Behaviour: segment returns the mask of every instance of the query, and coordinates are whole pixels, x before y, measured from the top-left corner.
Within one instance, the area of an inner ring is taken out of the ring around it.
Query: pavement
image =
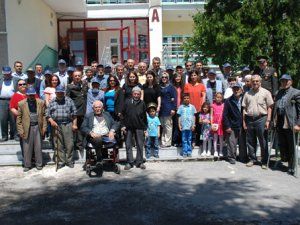
[[[41,225],[79,224],[102,225],[161,225],[172,224],[176,225],[217,224],[249,225],[264,224],[300,224],[300,180],[283,172],[275,170],[263,170],[258,166],[248,168],[243,164],[231,165],[223,161],[211,162],[152,162],[146,163],[146,171],[136,168],[126,171],[122,170],[120,175],[106,171],[102,177],[89,178],[82,169],[82,165],[76,164],[74,169],[64,167],[56,173],[53,165],[47,166],[41,171],[34,169],[24,174],[21,167],[0,167],[0,225]]]

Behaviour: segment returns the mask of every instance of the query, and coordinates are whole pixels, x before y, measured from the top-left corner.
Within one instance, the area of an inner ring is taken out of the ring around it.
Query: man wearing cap
[[[109,76],[104,74],[104,66],[101,64],[99,64],[97,68],[98,69],[97,76],[95,78],[100,84],[100,88],[101,90],[105,90],[107,87],[107,80]]]
[[[28,87],[32,87],[37,91],[35,92],[39,95],[40,88],[41,82],[41,80],[35,76],[35,72],[32,67],[28,68],[26,72],[27,72],[27,77],[28,77],[25,81]]]
[[[261,76],[262,80],[262,87],[270,91],[273,97],[275,96],[278,90],[278,77],[275,69],[274,68],[269,66],[268,64],[267,57],[263,56],[259,56],[258,59],[259,67],[258,67],[254,70],[253,74],[258,74]]]
[[[208,80],[205,81],[204,84],[206,87],[206,100],[211,104],[212,104],[214,99],[215,99],[215,94],[218,93],[218,92],[223,94],[224,90],[222,81],[220,80],[216,80],[217,75],[215,71],[211,69],[208,73]]]
[[[247,164],[248,167],[252,167],[257,160],[256,156],[257,138],[259,141],[261,152],[261,157],[262,169],[267,169],[268,151],[268,130],[270,126],[271,116],[272,112],[273,100],[271,93],[267,90],[261,86],[261,77],[258,75],[253,75],[251,80],[252,82],[252,89],[245,93],[242,103],[243,109],[243,126],[246,131],[247,141],[248,153],[250,160]]]
[[[41,80],[44,80],[43,69],[43,68],[42,64],[38,63],[35,65],[35,77]]]
[[[166,71],[169,75],[170,82],[171,80],[172,82],[174,75],[174,69],[172,65],[167,65],[166,67]]]
[[[54,73],[54,74],[58,76],[60,80],[60,84],[65,87],[67,86],[68,82],[68,78],[66,62],[64,59],[60,59],[58,62],[58,72]]]
[[[82,72],[80,71],[75,70],[73,74],[73,81],[72,83],[67,85],[66,93],[66,97],[67,96],[72,99],[76,107],[77,125],[78,129],[80,129],[82,123],[85,115],[86,113],[86,105],[87,99],[88,85],[86,81],[82,81]],[[76,132],[74,137],[75,145],[75,150],[83,151],[84,147],[83,146],[83,137],[80,131]]]
[[[9,106],[11,98],[17,90],[17,86],[18,80],[20,78],[13,77],[12,74],[11,68],[7,66],[2,67],[2,72],[3,76],[0,79],[0,119],[1,125],[2,139],[1,137],[0,142],[8,141],[8,126],[10,126],[10,138],[13,139],[13,138],[18,139],[16,129],[15,120],[10,110]]]
[[[44,101],[36,98],[36,92],[33,87],[29,87],[26,92],[27,98],[23,100],[18,103],[17,130],[19,134],[22,139],[24,159],[24,173],[30,170],[32,166],[32,156],[34,151],[36,169],[41,170],[43,165],[42,160],[42,139],[45,134],[47,127],[47,123],[45,113],[45,105]]]
[[[295,166],[293,158],[294,160],[295,143],[298,142],[294,139],[296,138],[295,132],[300,132],[300,91],[292,87],[293,82],[291,76],[285,73],[280,79],[281,88],[278,92],[275,98],[274,119],[275,124],[274,124],[277,129],[278,135],[278,143],[280,151],[281,159],[284,162],[288,161],[288,172],[293,175]]]
[[[228,62],[224,64],[223,67],[223,74],[219,74],[217,77],[217,79],[222,81],[224,89],[226,89],[228,87],[228,83],[227,81],[229,76],[230,78],[233,74],[232,73],[232,68],[231,66]]]
[[[82,73],[83,75],[84,73],[83,69],[84,71],[84,64],[81,58],[78,58],[80,59],[76,60],[75,65],[75,70],[83,72]]]
[[[40,97],[40,98],[44,100],[45,98],[44,90],[46,89],[46,81],[49,80],[52,75],[52,71],[50,70],[46,70],[44,74],[44,81],[43,79],[40,85],[40,91],[39,89]]]
[[[99,101],[103,102],[104,98],[104,91],[100,90],[100,84],[97,79],[94,78],[91,80],[92,88],[88,90],[87,95],[87,99],[86,114],[93,112],[93,108],[92,106],[94,102],[98,100]]]
[[[141,99],[141,88],[136,86],[132,90],[132,98],[126,99],[122,113],[122,118],[121,122],[122,126],[122,130],[126,135],[126,142],[125,140],[126,148],[127,163],[124,169],[127,170],[131,169],[133,167],[134,163],[132,148],[132,139],[134,135],[136,141],[137,153],[135,163],[136,167],[143,169],[147,168],[143,163],[143,157],[144,137],[147,127],[146,105]]]
[[[52,130],[53,134],[53,140],[55,149],[58,153],[59,169],[66,165],[72,168],[74,167],[73,158],[73,149],[74,145],[73,136],[73,132],[77,131],[77,127],[76,108],[73,100],[66,96],[65,95],[65,89],[62,85],[56,86],[56,96],[54,100],[50,102],[49,106],[46,110],[46,117],[53,128]]]
[[[142,85],[144,85],[146,82],[146,73],[147,67],[146,63],[142,62],[141,61],[138,65],[137,76],[138,74],[138,82]]]
[[[75,68],[73,67],[67,67],[68,82],[68,84],[72,83],[73,81],[73,73],[75,70]]]
[[[242,88],[239,83],[235,83],[232,87],[233,94],[226,100],[224,104],[223,119],[223,127],[226,133],[225,138],[226,136],[227,150],[227,158],[229,163],[234,164],[235,164],[236,161],[237,145],[239,142],[239,152],[243,152],[248,150],[246,149],[241,149],[240,141],[241,137],[242,127],[243,122],[242,117]]]
[[[27,77],[27,75],[26,74],[22,72],[23,68],[23,63],[19,61],[15,61],[14,64],[14,68],[15,72],[12,73],[12,76],[17,78],[20,79],[26,79]]]

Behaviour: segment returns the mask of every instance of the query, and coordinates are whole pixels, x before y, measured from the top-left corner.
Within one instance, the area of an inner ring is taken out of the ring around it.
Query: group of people
[[[294,151],[296,143],[296,134],[300,129],[300,91],[292,87],[292,78],[287,73],[278,78],[276,71],[268,65],[267,57],[258,57],[258,67],[251,71],[247,66],[238,74],[233,73],[231,65],[226,62],[222,67],[222,73],[218,73],[214,70],[203,66],[201,61],[193,62],[187,61],[184,66],[179,65],[174,68],[168,64],[163,70],[160,58],[154,57],[150,66],[145,62],[139,62],[137,68],[134,59],[129,59],[121,65],[114,55],[110,64],[102,65],[94,60],[86,70],[81,59],[72,67],[67,67],[67,62],[61,58],[58,62],[58,72],[54,73],[48,69],[44,71],[41,64],[37,64],[34,69],[29,67],[25,73],[22,72],[22,62],[16,61],[14,65],[15,73],[7,66],[2,68],[3,76],[0,81],[0,113],[2,141],[8,141],[8,122],[10,122],[10,139],[20,140],[24,161],[24,171],[28,171],[32,166],[32,156],[34,155],[36,168],[42,169],[41,141],[45,136],[49,136],[58,154],[59,168],[66,166],[73,167],[73,150],[84,150],[86,143],[92,144],[97,151],[97,159],[102,160],[101,149],[103,142],[113,142],[120,146],[125,142],[127,157],[127,163],[124,169],[129,171],[134,165],[142,169],[146,168],[143,159],[144,147],[147,160],[151,157],[159,158],[159,151],[172,146],[181,147],[182,157],[191,157],[194,146],[199,144],[202,156],[225,157],[230,164],[235,164],[237,159],[250,167],[257,163],[256,151],[258,139],[261,151],[261,167],[266,170],[269,154],[268,137],[271,130],[276,132],[282,161],[287,161],[289,173],[293,173],[295,168]],[[132,148],[135,144],[137,151],[136,159],[132,156]]]

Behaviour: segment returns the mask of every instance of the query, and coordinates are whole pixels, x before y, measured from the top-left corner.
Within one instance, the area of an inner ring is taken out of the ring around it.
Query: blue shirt
[[[110,112],[114,112],[114,104],[115,106],[114,100],[115,94],[115,90],[110,90],[106,92],[104,96],[105,102],[106,111]]]
[[[100,84],[100,89],[102,90],[106,88],[107,88],[107,80],[109,76],[107,75],[99,76],[98,74],[95,78],[96,80],[97,78],[97,80]]]
[[[159,118],[157,116],[153,117],[150,117],[147,113],[147,115],[148,129],[147,127],[148,136],[153,137],[157,137],[158,135],[158,126],[162,125],[161,124]]]
[[[190,104],[188,105],[186,105],[182,104],[178,109],[177,113],[180,117],[179,116],[180,123],[182,127],[182,130],[191,130],[192,126],[196,125],[195,124],[195,115],[197,111],[196,110],[194,106]]]
[[[87,95],[87,101],[86,114],[88,114],[92,112],[93,112],[93,110],[92,106],[94,101],[99,100],[103,102],[104,96],[104,92],[101,90],[100,89],[98,94],[94,94],[92,93],[92,89],[89,89]]]

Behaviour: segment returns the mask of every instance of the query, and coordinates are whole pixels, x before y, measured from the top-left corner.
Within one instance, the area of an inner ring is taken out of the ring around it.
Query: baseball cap
[[[281,80],[292,80],[291,76],[288,74],[283,74],[280,79]]]
[[[61,85],[58,85],[56,88],[55,92],[65,92],[65,88]]]
[[[242,71],[243,72],[250,71],[250,68],[246,66],[245,66]]]
[[[232,87],[233,88],[242,88],[240,84],[241,83],[236,82]]]
[[[75,68],[73,67],[68,67],[67,69],[68,73],[69,71],[74,72],[75,70]]]
[[[60,59],[58,62],[58,64],[66,64],[66,61],[64,59]]]
[[[172,65],[167,65],[166,68],[166,70],[172,70],[173,72],[174,69]]]
[[[232,66],[228,63],[226,63],[222,66],[225,68],[227,67],[231,67]]]
[[[100,84],[100,82],[95,78],[94,77],[91,81],[91,83],[96,83]]]
[[[32,67],[30,67],[26,70],[27,74],[29,72],[33,72],[34,73],[35,72]]]
[[[52,75],[52,71],[50,70],[46,70],[44,74],[45,75]]]
[[[12,71],[10,67],[8,66],[3,66],[2,69],[2,73],[5,74],[10,74]]]
[[[212,74],[217,75],[215,71],[212,69],[211,68],[208,72],[208,74]]]
[[[26,95],[35,95],[36,93],[36,92],[35,88],[31,86],[32,87],[29,87],[26,91]]]
[[[106,64],[104,68],[111,68],[111,65],[107,64]]]

